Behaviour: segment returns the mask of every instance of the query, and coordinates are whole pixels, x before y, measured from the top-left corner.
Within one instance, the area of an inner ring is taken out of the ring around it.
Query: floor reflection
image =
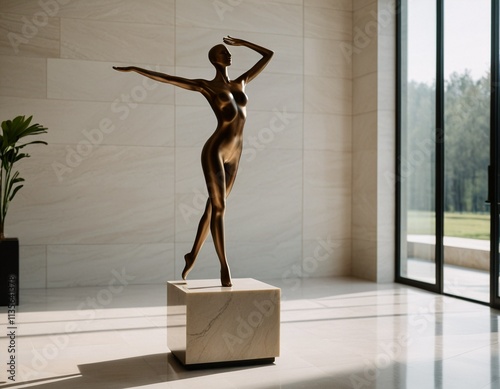
[[[282,289],[281,334],[281,354],[272,365],[187,370],[171,355],[166,345],[165,287],[161,285],[128,286],[106,306],[96,310],[80,304],[99,292],[99,288],[84,288],[59,290],[23,291],[17,315],[18,326],[16,382],[3,383],[6,388],[76,389],[176,388],[246,388],[250,389],[299,388],[366,388],[399,389],[403,388],[482,389],[498,387],[500,380],[498,322],[499,312],[485,306],[400,285],[380,284],[349,278],[302,279],[288,285],[286,280],[264,280]],[[5,329],[6,315],[1,315],[2,324]]]

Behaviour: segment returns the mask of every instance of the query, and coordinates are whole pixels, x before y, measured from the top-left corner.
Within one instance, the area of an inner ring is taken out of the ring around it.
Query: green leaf
[[[14,198],[17,193],[24,185],[20,185],[16,187],[11,195],[9,199],[9,203]]]
[[[21,153],[19,154],[15,157],[14,162],[16,162],[24,158],[29,158],[30,156],[29,154],[25,153]]]
[[[23,148],[29,145],[36,144],[41,144],[48,145],[48,143],[44,141],[33,141],[19,146],[16,146],[20,149]]]

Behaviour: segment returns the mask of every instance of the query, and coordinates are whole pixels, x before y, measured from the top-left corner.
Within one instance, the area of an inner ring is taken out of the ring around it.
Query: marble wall
[[[227,205],[226,224],[227,249],[233,277],[282,278],[292,284],[306,276],[351,275],[351,246],[353,233],[352,227],[353,177],[352,123],[372,121],[370,96],[361,101],[353,98],[356,88],[375,81],[363,61],[353,62],[347,50],[353,41],[355,8],[368,1],[328,0],[213,0],[38,0],[0,0],[0,117],[2,121],[18,115],[34,115],[34,119],[50,129],[44,138],[50,145],[31,147],[32,157],[19,167],[28,182],[13,203],[7,220],[7,235],[19,237],[21,244],[21,288],[108,285],[118,273],[134,284],[160,283],[179,278],[183,265],[183,255],[190,249],[207,195],[199,161],[202,144],[215,128],[215,120],[202,95],[151,81],[135,74],[114,72],[111,66],[132,64],[190,78],[211,78],[214,72],[205,54],[227,34],[267,46],[275,51],[275,56],[264,72],[247,87],[249,100],[245,144],[239,175]],[[211,241],[206,242],[191,278],[218,278],[219,266]],[[229,74],[235,76],[251,66],[260,56],[245,47],[232,47],[233,61]],[[369,149],[372,138],[359,134]],[[365,52],[371,62],[371,51]],[[364,177],[355,175],[354,182]]]
[[[394,281],[395,253],[395,98],[396,49],[395,44],[396,25],[395,21],[397,9],[395,0],[355,0],[353,8],[353,39],[352,43],[353,73],[353,129],[352,148],[353,152],[352,215],[352,275],[378,282],[390,282]]]

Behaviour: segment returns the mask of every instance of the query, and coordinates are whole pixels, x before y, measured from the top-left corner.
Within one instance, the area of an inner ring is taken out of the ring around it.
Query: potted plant
[[[19,299],[18,291],[19,279],[19,243],[18,238],[5,238],[5,222],[10,203],[18,192],[23,186],[24,179],[20,175],[19,171],[14,169],[14,166],[18,161],[31,156],[23,151],[26,146],[34,144],[47,144],[46,142],[38,140],[26,142],[20,140],[26,137],[47,133],[47,129],[39,124],[31,124],[32,116],[26,119],[25,116],[17,116],[15,119],[2,122],[1,125],[2,132],[0,136],[0,253],[0,306],[18,305]]]

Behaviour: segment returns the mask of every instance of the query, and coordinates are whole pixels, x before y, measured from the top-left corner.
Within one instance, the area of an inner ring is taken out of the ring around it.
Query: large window
[[[497,306],[499,302],[498,295],[498,209],[499,143],[498,128],[499,105],[496,89],[500,83],[498,79],[498,18],[498,0],[401,0],[399,6],[398,25],[398,215],[397,280],[431,290]]]

